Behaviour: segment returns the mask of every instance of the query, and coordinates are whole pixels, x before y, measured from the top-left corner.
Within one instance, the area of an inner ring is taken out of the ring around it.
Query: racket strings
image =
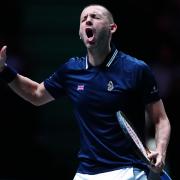
[[[124,122],[127,128],[127,130],[135,143],[143,154],[144,154],[145,157],[147,157],[147,152],[150,150],[146,150],[144,147],[144,146],[138,137],[135,132],[130,126],[127,122]]]
[[[137,148],[141,153],[146,161],[149,163],[150,163],[150,161],[147,155],[149,151],[147,150],[138,136],[133,128],[132,124],[131,126],[130,123],[125,115],[120,111],[117,112],[117,117],[120,125],[125,134],[127,134],[129,138],[133,141]]]

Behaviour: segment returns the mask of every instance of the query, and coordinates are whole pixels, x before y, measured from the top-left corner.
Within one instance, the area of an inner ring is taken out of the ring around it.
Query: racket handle
[[[147,155],[151,154],[151,150],[150,152],[149,148],[146,147],[146,149],[145,147]]]
[[[156,161],[155,159],[151,159],[150,162],[151,165],[154,165]],[[147,147],[145,148],[146,150],[147,155],[151,154],[151,152]]]

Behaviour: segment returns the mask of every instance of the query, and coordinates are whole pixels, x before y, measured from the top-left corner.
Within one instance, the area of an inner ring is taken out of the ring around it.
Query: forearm
[[[146,109],[150,120],[152,120],[152,121],[155,126],[155,136],[156,150],[151,152],[148,156],[151,161],[155,162],[154,167],[154,171],[159,172],[161,171],[164,166],[166,157],[167,148],[169,143],[171,130],[170,122],[166,113],[165,110],[162,100],[158,100],[160,101],[157,101],[148,105],[147,105]]]
[[[28,78],[21,75],[17,74],[17,76],[13,81],[8,84],[9,86],[14,92],[27,101],[35,105],[37,103],[35,103],[38,96],[37,90],[38,90],[39,83],[35,82]]]
[[[171,127],[169,121],[167,117],[164,117],[164,118],[158,121],[155,125],[155,131],[156,129],[155,136],[157,150],[164,158],[165,160],[166,154],[166,153],[169,142],[171,130]]]

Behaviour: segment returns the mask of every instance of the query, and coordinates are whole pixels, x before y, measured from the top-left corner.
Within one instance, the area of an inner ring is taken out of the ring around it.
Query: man
[[[69,96],[73,104],[76,119],[80,129],[80,133],[81,147],[78,155],[80,162],[76,175],[73,180],[82,180],[86,179],[91,180],[110,180],[119,179],[123,180],[138,179],[142,180],[147,179],[148,170],[141,159],[134,152],[131,145],[125,137],[118,123],[116,112],[120,110],[124,113],[137,128],[142,138],[146,112],[155,125],[155,130],[156,150],[149,153],[149,158],[154,161],[153,171],[160,172],[164,166],[167,148],[170,135],[170,124],[164,108],[163,103],[159,96],[157,86],[153,75],[149,67],[144,62],[117,50],[115,46],[111,43],[112,35],[116,32],[117,28],[112,15],[106,7],[96,4],[85,7],[81,14],[80,19],[79,35],[84,44],[87,49],[87,55],[81,58],[77,57],[70,58],[65,64],[61,66],[48,78],[39,84],[19,74],[6,64],[6,45],[1,49],[0,56],[0,77],[6,82],[13,91],[26,100],[37,106],[45,104],[59,98],[64,95]]]

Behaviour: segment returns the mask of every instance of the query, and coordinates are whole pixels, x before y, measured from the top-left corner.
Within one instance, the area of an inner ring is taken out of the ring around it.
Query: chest
[[[100,110],[103,109],[103,111],[114,111],[122,108],[134,103],[134,101],[137,101],[138,95],[137,96],[136,86],[133,75],[131,72],[125,74],[120,71],[115,71],[104,69],[97,69],[97,70],[85,72],[82,72],[78,75],[73,75],[73,74],[68,78],[67,83],[67,91],[70,98],[75,105],[79,107],[86,108],[96,108]]]

